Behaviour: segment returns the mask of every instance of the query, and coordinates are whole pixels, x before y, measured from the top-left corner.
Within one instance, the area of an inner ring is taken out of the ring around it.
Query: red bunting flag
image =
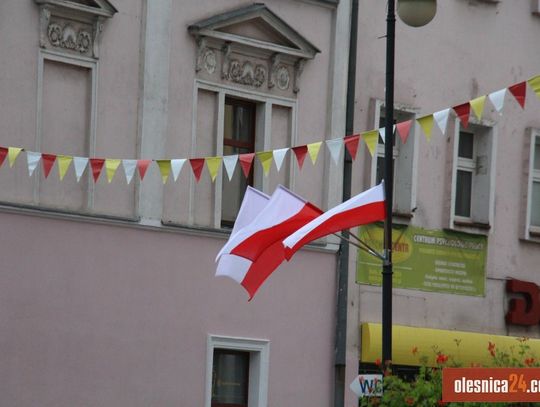
[[[460,119],[462,124],[464,128],[467,128],[469,120],[470,110],[470,104],[471,103],[467,102],[466,103],[456,106],[453,107],[453,109]]]
[[[510,91],[522,108],[525,108],[526,92],[526,81],[519,83],[509,87],[508,90]]]
[[[358,148],[360,137],[359,133],[356,135],[346,136],[344,139],[344,143],[346,148],[350,155],[353,161],[355,160]]]
[[[2,147],[0,147],[0,167],[1,167],[8,153],[8,148]]]
[[[90,158],[89,160],[92,171],[94,182],[97,182],[105,162],[105,159],[97,158]]]
[[[149,166],[152,161],[153,160],[144,159],[146,160],[141,159],[139,160],[137,160],[137,166],[139,173],[141,181],[143,180]]]
[[[44,174],[45,178],[47,178],[53,166],[57,156],[53,154],[43,154],[41,155]]]
[[[189,160],[192,168],[193,173],[197,182],[200,180],[203,168],[204,168],[205,160],[204,158],[195,158]]]
[[[246,178],[248,177],[250,172],[255,155],[255,153],[248,153],[244,154],[240,154],[238,159],[239,159],[242,170]]]
[[[408,121],[397,123],[396,127],[399,135],[403,143],[404,144],[405,144],[409,135],[413,120],[408,120]]]
[[[307,145],[305,145],[301,146],[293,147],[292,149],[296,157],[299,169],[301,170],[305,159],[308,152],[308,148]]]

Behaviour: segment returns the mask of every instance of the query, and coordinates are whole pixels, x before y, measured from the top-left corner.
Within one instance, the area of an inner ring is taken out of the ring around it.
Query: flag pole
[[[393,274],[392,257],[392,219],[393,197],[393,148],[394,136],[393,132],[394,110],[394,63],[395,41],[395,0],[388,0],[387,21],[386,50],[386,78],[385,101],[385,131],[384,168],[386,215],[384,226],[384,257],[382,273],[382,360],[386,363],[392,361],[392,278]]]

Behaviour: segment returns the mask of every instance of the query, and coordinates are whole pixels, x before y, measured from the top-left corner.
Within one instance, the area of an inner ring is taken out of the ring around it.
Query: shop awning
[[[495,344],[495,349],[509,353],[519,360],[532,357],[540,358],[540,339],[529,339],[523,342],[523,338],[458,331],[423,328],[393,325],[392,342],[392,348],[393,364],[400,365],[421,365],[420,358],[426,356],[428,366],[436,366],[437,353],[441,352],[450,357],[448,365],[452,365],[453,361],[467,367],[473,364],[479,364],[483,366],[492,366],[493,359],[488,348],[490,343]],[[382,341],[381,324],[375,323],[362,323],[361,328],[361,363],[372,363],[381,358]],[[524,345],[529,347],[524,356],[518,354]]]

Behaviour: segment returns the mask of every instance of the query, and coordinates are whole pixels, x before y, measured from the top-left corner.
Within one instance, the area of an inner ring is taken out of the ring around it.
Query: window
[[[415,178],[414,174],[416,170],[416,141],[414,135],[415,129],[413,124],[410,130],[409,137],[404,145],[398,134],[394,132],[393,145],[394,175],[394,199],[393,206],[394,217],[398,216],[404,219],[412,218],[412,210],[415,205]],[[380,136],[376,153],[376,159],[372,160],[371,179],[371,184],[376,186],[384,177],[384,143]],[[382,101],[376,101],[376,112],[374,125],[377,129],[385,126],[385,110]],[[414,120],[416,114],[411,110],[404,110],[394,109],[394,124],[409,120]]]
[[[238,99],[226,98],[225,102],[224,119],[223,154],[228,155],[251,153],[255,151],[255,142],[256,104]],[[223,173],[222,199],[222,212],[221,227],[232,227],[242,201],[247,185],[253,185],[253,170],[247,179],[242,175],[233,177],[229,182],[227,174]]]
[[[247,407],[248,399],[249,369],[249,352],[215,348],[213,356],[212,385],[212,407]]]
[[[489,230],[492,218],[494,195],[494,157],[493,153],[495,133],[492,127],[471,123],[467,129],[463,129],[456,120],[456,127],[454,145],[454,153],[452,179],[451,222],[451,227],[470,227],[482,230]]]
[[[269,354],[269,342],[265,340],[225,337],[210,335],[208,339],[207,360],[206,407],[267,407],[268,372]]]
[[[531,143],[529,169],[529,189],[527,205],[527,230],[526,236],[529,237],[540,238],[540,131],[537,130],[532,132],[531,137]]]
[[[458,165],[456,179],[455,210],[455,215],[466,218],[471,218],[472,183],[472,179],[476,168],[476,158],[474,154],[474,134],[472,133],[461,131],[459,135],[458,148]]]

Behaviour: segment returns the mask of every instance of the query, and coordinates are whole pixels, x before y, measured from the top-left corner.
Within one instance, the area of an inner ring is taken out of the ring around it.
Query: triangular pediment
[[[105,17],[111,17],[118,11],[110,1],[106,0],[33,0],[38,4],[51,6],[55,8],[62,9],[74,12]]]
[[[255,4],[216,15],[193,24],[188,27],[191,34],[198,36],[213,38],[230,43],[236,43],[277,53],[286,54],[297,57],[311,59],[320,51],[295,29],[274,13],[265,5],[260,2]]]

